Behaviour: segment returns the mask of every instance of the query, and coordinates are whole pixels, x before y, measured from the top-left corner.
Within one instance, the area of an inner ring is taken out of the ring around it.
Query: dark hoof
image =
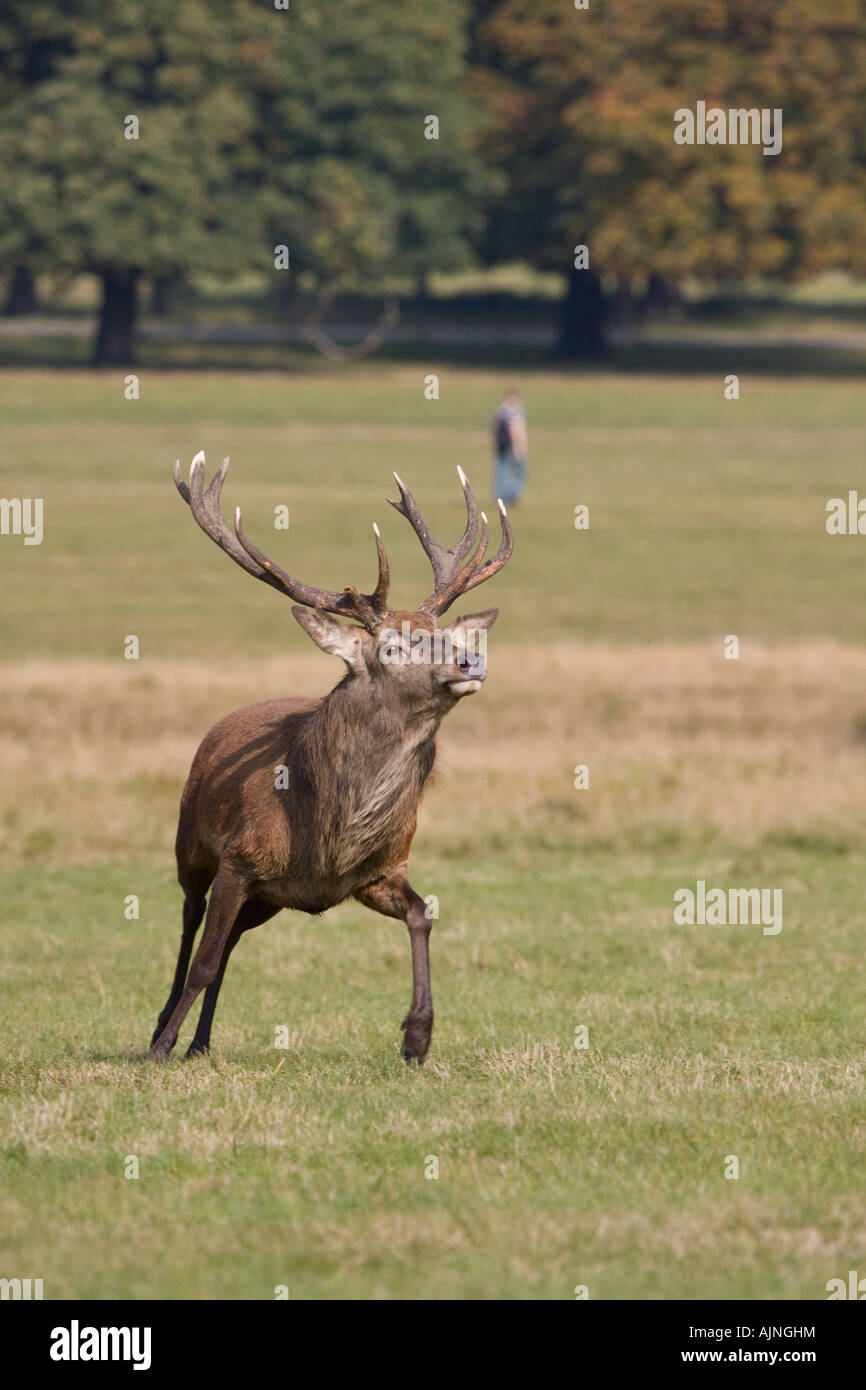
[[[402,1041],[401,1054],[407,1064],[417,1063],[418,1067],[423,1064],[429,1048],[431,1032],[430,1027],[425,1025],[407,1015],[404,1019],[401,1027],[406,1035]]]
[[[209,1048],[205,1046],[196,1046],[193,1042],[185,1053],[184,1060],[188,1060],[202,1056],[207,1056],[209,1053]]]

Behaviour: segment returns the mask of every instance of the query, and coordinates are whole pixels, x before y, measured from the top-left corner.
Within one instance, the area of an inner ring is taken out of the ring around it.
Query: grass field
[[[477,602],[500,605],[486,688],[448,717],[413,851],[413,881],[441,902],[431,944],[437,1023],[426,1067],[409,1071],[397,1053],[411,982],[405,929],[350,903],[317,920],[284,913],[243,941],[226,976],[210,1058],[153,1068],[142,1056],[169,985],[181,921],[171,853],[178,796],[199,737],[228,708],[272,694],[322,692],[341,675],[336,663],[313,649],[278,596],[242,576],[197,530],[169,481],[173,457],[232,455],[225,510],[241,503],[248,533],[303,579],[335,588],[373,578],[372,521],[379,521],[392,561],[395,601],[411,605],[429,591],[425,560],[408,526],[383,503],[396,467],[447,541],[461,526],[457,463],[487,491],[487,422],[508,375],[435,364],[376,363],[268,374],[141,371],[141,400],[124,401],[121,375],[21,369],[0,375],[5,444],[0,494],[44,498],[44,544],[0,536],[3,976],[0,1113],[0,1276],[43,1278],[46,1298],[255,1298],[390,1298],[571,1299],[578,1284],[593,1298],[824,1298],[826,1280],[866,1266],[862,909],[866,828],[866,539],[826,536],[825,501],[858,486],[866,437],[860,381],[743,375],[739,402],[724,401],[721,376],[527,373],[519,377],[530,412],[532,486],[515,514],[516,556]],[[696,882],[783,890],[784,929],[675,925],[672,895]],[[424,375],[440,371],[440,400],[423,399]],[[292,511],[288,536],[271,526],[278,503]],[[590,530],[574,531],[574,506],[590,506]],[[140,661],[122,659],[126,635],[139,636]],[[740,660],[723,659],[726,635],[740,637]],[[590,767],[590,789],[574,789],[575,765]],[[123,916],[129,894],[140,898],[139,920]]]

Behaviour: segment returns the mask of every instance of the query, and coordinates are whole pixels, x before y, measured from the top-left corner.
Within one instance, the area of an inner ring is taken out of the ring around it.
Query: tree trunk
[[[618,276],[614,305],[617,324],[631,326],[638,317],[639,309],[629,276]]]
[[[153,280],[151,288],[150,311],[153,316],[161,318],[167,317],[171,312],[178,283],[177,277],[172,276],[160,276]]]
[[[103,273],[103,293],[98,331],[93,358],[94,365],[125,365],[132,362],[137,304],[138,271],[129,269],[113,269]]]
[[[13,272],[7,291],[7,295],[2,312],[4,316],[13,316],[29,314],[35,312],[38,306],[37,302],[35,278],[30,271],[22,267],[17,267]]]
[[[554,350],[554,356],[560,360],[597,360],[605,356],[606,350],[603,323],[603,298],[600,280],[592,271],[571,269],[569,276],[567,293],[562,305],[558,342]]]
[[[294,311],[299,299],[299,295],[296,276],[290,274],[286,274],[280,277],[276,294],[276,303],[280,313],[290,314]]]
[[[654,272],[649,277],[647,288],[642,307],[643,314],[647,319],[668,321],[683,317],[683,306],[682,297],[676,282],[664,279]]]

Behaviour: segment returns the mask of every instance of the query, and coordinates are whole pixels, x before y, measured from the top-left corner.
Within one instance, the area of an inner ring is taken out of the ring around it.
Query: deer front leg
[[[151,1059],[163,1060],[174,1046],[180,1029],[192,1005],[200,993],[217,975],[229,934],[247,896],[247,884],[230,865],[221,865],[212,885],[202,937],[197,950],[183,991],[171,1015],[149,1050]]]
[[[376,880],[353,894],[358,901],[382,914],[405,921],[409,932],[412,956],[413,988],[411,1005],[402,1025],[405,1034],[401,1054],[407,1062],[423,1063],[429,1047],[434,1017],[430,981],[429,956],[429,939],[432,923],[423,899],[413,890],[409,882],[407,866],[403,864],[391,874]]]
[[[193,1040],[185,1056],[189,1058],[208,1052],[210,1047],[210,1038],[212,1023],[218,997],[229,958],[240,937],[247,931],[269,920],[280,909],[268,903],[251,899],[246,902],[236,918],[225,945],[218,970],[206,989],[201,1013]]]
[[[410,1009],[401,1026],[405,1034],[401,1053],[407,1062],[415,1060],[422,1065],[429,1047],[434,1017],[430,981],[429,954],[429,939],[432,923],[427,914],[426,903],[414,894],[414,901],[407,916],[406,921],[410,936],[413,974],[413,993]]]
[[[204,896],[186,895],[183,907],[183,924],[181,944],[174,979],[169,997],[158,1018],[157,1024],[151,1039],[151,1047],[155,1043],[173,1012],[182,994],[189,966],[195,935],[205,913],[206,903]]]

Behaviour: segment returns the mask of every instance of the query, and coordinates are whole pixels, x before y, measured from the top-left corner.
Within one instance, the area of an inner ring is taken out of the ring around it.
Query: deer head
[[[291,612],[318,647],[343,659],[351,676],[378,688],[375,693],[418,711],[442,714],[462,697],[477,691],[486,677],[486,633],[499,615],[496,608],[458,618],[442,628],[438,620],[458,599],[502,569],[513,552],[513,536],[503,502],[498,500],[502,537],[498,552],[486,559],[489,529],[487,517],[481,512],[464,473],[458,468],[467,512],[465,531],[454,547],[446,548],[434,540],[412,495],[398,475],[394,475],[401,498],[389,502],[409,521],[433,567],[434,589],[415,611],[405,612],[389,608],[390,567],[377,525],[373,527],[378,558],[378,579],[372,594],[363,594],[351,585],[338,592],[308,586],[293,578],[262,553],[245,534],[239,508],[232,533],[220,510],[220,494],[230,460],[226,458],[205,490],[205,457],[202,451],[192,461],[188,486],[181,476],[179,460],[174,465],[174,481],[198,524],[242,569],[295,601]]]

